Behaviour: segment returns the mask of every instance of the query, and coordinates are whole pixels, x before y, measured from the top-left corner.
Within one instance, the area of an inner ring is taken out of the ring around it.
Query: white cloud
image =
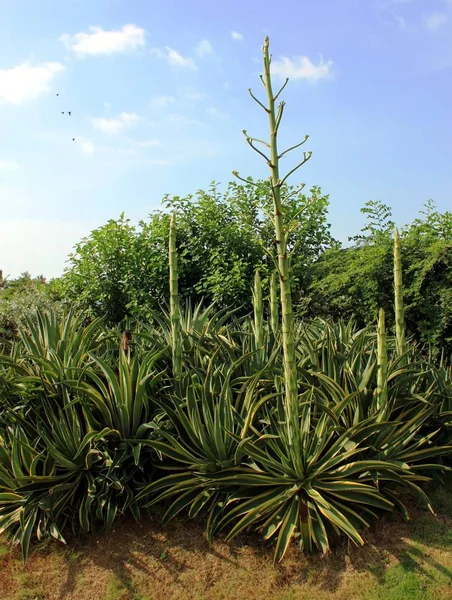
[[[33,66],[27,61],[19,65],[10,69],[0,69],[0,101],[4,100],[13,104],[19,104],[24,101],[35,98],[41,94],[49,91],[51,83],[59,73],[63,72],[65,68],[62,64],[54,62],[49,62],[43,63]]]
[[[118,148],[114,149],[109,149],[120,154],[128,156],[140,156],[140,154],[136,149],[132,148]]]
[[[13,171],[18,169],[19,167],[18,163],[8,160],[0,160],[0,171]]]
[[[407,24],[405,18],[404,18],[400,16],[395,16],[394,18],[400,30],[401,29],[406,29]]]
[[[206,112],[210,115],[219,118],[225,118],[227,117],[226,113],[215,107],[210,107],[206,109]]]
[[[78,144],[82,152],[86,154],[92,154],[95,152],[96,148],[94,144],[94,143],[89,140],[87,140],[81,139],[83,140],[78,140]]]
[[[103,55],[110,55],[118,53],[129,53],[145,46],[146,42],[146,32],[144,29],[132,24],[125,25],[120,29],[107,31],[100,27],[90,26],[89,33],[83,32],[79,32],[72,36],[64,34],[59,38],[65,45],[79,57]]]
[[[448,18],[446,14],[439,12],[435,12],[425,17],[425,24],[426,28],[430,31],[435,31],[447,22]]]
[[[161,144],[160,140],[156,139],[149,139],[151,140],[147,140],[140,142],[138,142],[138,146],[143,147],[153,147],[160,146]]]
[[[291,58],[287,57],[281,57],[280,59],[272,61],[272,72],[277,76],[283,78],[287,77],[294,80],[301,79],[311,82],[315,82],[321,79],[329,77],[331,73],[333,63],[330,59],[326,62],[321,58],[317,65],[312,62],[308,56],[295,56]]]
[[[213,48],[209,41],[207,39],[203,39],[197,44],[196,49],[196,53],[199,57],[203,58],[205,56],[213,53]]]
[[[136,140],[130,139],[124,140],[131,145],[128,147],[119,147],[112,145],[96,145],[89,139],[82,138],[77,140],[78,147],[84,154],[119,154],[127,156],[140,156],[143,149],[160,146],[161,144],[160,140],[156,139],[152,139],[138,142]]]
[[[188,118],[178,113],[173,113],[168,115],[167,115],[166,119],[169,123],[181,125],[204,125],[200,120]]]
[[[198,92],[188,90],[190,91],[187,91],[183,94],[186,99],[192,101],[200,101],[205,99],[208,98],[208,95],[203,93]]]
[[[159,166],[168,166],[182,164],[187,164],[200,159],[213,157],[218,155],[218,148],[209,141],[204,139],[198,135],[194,139],[190,136],[184,135],[172,140],[171,148],[168,148],[166,154],[164,150],[158,158],[151,157],[143,159],[142,164],[149,164]]]
[[[243,38],[243,34],[240,33],[235,31],[231,31],[231,33],[232,39],[237,40],[242,40]]]
[[[118,117],[109,119],[105,118],[94,118],[91,120],[94,128],[104,133],[111,135],[116,135],[122,132],[130,126],[136,123],[142,119],[138,114],[123,112]]]
[[[151,51],[158,56],[167,60],[172,65],[195,70],[198,69],[192,58],[184,57],[175,50],[167,46],[166,46],[163,52],[160,48],[155,48]]]
[[[165,107],[175,102],[175,98],[172,96],[167,96],[164,95],[156,97],[153,100],[153,104],[160,107]]]

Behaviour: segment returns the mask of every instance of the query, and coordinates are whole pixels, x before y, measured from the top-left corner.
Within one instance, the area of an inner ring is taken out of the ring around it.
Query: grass
[[[218,541],[211,546],[205,541],[200,524],[183,520],[175,521],[163,529],[158,522],[150,519],[139,522],[124,520],[111,532],[72,539],[68,548],[47,543],[33,548],[26,566],[22,565],[19,552],[0,545],[0,599],[7,600],[264,600],[435,600],[451,600],[452,593],[452,477],[445,486],[440,486],[431,493],[438,513],[435,517],[418,506],[412,507],[412,521],[403,523],[398,514],[380,521],[365,534],[367,546],[358,549],[342,540],[327,557],[316,554],[309,557],[301,555],[292,547],[283,563],[274,567],[272,550],[253,536],[244,536],[231,545]]]

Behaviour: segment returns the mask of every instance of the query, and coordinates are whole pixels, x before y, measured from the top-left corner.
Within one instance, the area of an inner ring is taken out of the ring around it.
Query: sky
[[[247,146],[241,130],[259,138],[268,136],[266,115],[249,97],[247,88],[263,99],[260,80],[263,37],[270,36],[275,86],[291,78],[282,95],[287,104],[281,128],[280,148],[292,145],[310,134],[305,148],[313,151],[312,159],[290,180],[295,184],[305,181],[307,190],[316,184],[331,197],[329,215],[333,235],[344,241],[364,224],[360,209],[368,200],[379,200],[390,205],[399,226],[412,220],[431,197],[441,211],[452,208],[452,0],[225,0],[0,0],[0,269],[12,278],[25,271],[50,277],[61,275],[73,246],[91,230],[124,213],[135,222],[159,207],[165,194],[186,195],[208,187],[213,180],[226,185],[237,169],[243,177],[268,178],[267,165]],[[284,158],[283,169],[290,170],[299,156]]]

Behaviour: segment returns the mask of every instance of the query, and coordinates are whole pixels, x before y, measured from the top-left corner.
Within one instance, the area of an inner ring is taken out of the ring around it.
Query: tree
[[[169,212],[177,212],[177,244],[180,297],[182,301],[216,303],[218,307],[242,307],[243,312],[251,310],[250,290],[255,270],[259,268],[263,278],[264,292],[268,292],[268,283],[273,267],[268,255],[274,251],[274,232],[273,225],[267,214],[271,214],[271,200],[268,182],[230,183],[224,192],[220,192],[217,184],[213,183],[208,191],[200,190],[195,194],[184,197],[164,197],[162,210],[156,210],[136,227],[124,215],[95,230],[78,244],[69,259],[69,266],[60,282],[63,295],[73,304],[88,314],[105,315],[111,323],[117,323],[128,317],[139,319],[149,318],[151,311],[168,302],[168,262]],[[287,218],[292,228],[289,245],[297,248],[292,264],[295,297],[304,297],[310,280],[310,267],[325,249],[334,244],[327,221],[328,197],[322,194],[320,188],[313,188],[308,195],[294,194],[287,205]],[[306,203],[307,208],[299,218],[294,217]]]
[[[43,310],[52,309],[59,310],[59,293],[53,282],[47,283],[46,279],[41,275],[37,277],[33,278],[30,273],[25,272],[15,279],[10,279],[6,278],[0,282],[0,347],[7,340],[14,339],[18,329],[25,326],[27,318],[33,318],[38,308]]]
[[[311,300],[310,314],[336,318],[349,318],[353,316],[363,325],[375,321],[379,307],[384,309],[391,327],[394,323],[394,307],[392,251],[393,222],[390,208],[380,202],[368,202],[361,211],[366,217],[366,224],[359,234],[351,239],[356,243],[352,247],[328,249],[313,267],[313,277],[309,290]],[[408,335],[412,335],[421,342],[445,349],[449,355],[452,350],[452,212],[439,213],[433,202],[429,200],[417,219],[401,229],[401,247],[406,325]]]

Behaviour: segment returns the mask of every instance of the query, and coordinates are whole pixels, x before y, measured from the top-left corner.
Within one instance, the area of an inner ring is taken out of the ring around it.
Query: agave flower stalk
[[[262,284],[259,271],[255,272],[253,295],[254,321],[254,331],[256,347],[260,351],[263,346],[264,331],[263,322],[263,312],[262,289]]]
[[[179,297],[178,286],[178,272],[176,242],[176,228],[175,215],[173,212],[170,218],[169,241],[169,277],[170,299],[171,344],[172,348],[172,353],[173,373],[176,379],[179,379],[182,373],[182,351],[181,328],[181,321]]]
[[[271,276],[270,283],[270,319],[271,329],[274,335],[278,334],[279,326],[279,310],[277,290],[277,273],[273,272]]]
[[[270,140],[267,142],[248,136],[246,129],[243,133],[249,146],[264,158],[270,168],[270,183],[273,202],[273,214],[278,271],[280,287],[284,365],[284,374],[287,420],[291,431],[289,438],[296,434],[298,419],[298,391],[296,357],[294,338],[294,319],[291,294],[290,273],[290,267],[287,246],[289,232],[285,223],[282,190],[289,176],[302,166],[311,156],[311,152],[304,152],[302,160],[281,179],[280,175],[279,162],[283,156],[299,147],[307,141],[308,136],[301,142],[280,153],[278,149],[277,137],[285,105],[282,101],[276,108],[276,101],[287,84],[288,78],[278,92],[274,95],[272,86],[271,73],[271,57],[269,53],[269,38],[266,36],[263,48],[264,75],[260,77],[267,94],[267,105],[263,103],[249,90],[251,96],[267,114],[269,120]],[[264,147],[264,151],[260,150],[255,144],[260,144]],[[236,176],[242,179],[237,172],[233,172]],[[270,156],[264,152],[269,151]]]
[[[387,344],[387,340],[385,322],[385,313],[383,309],[380,309],[377,330],[377,388],[376,392],[377,396],[377,407],[380,409],[385,407],[387,403],[387,371],[388,367]]]
[[[395,304],[395,317],[396,339],[398,355],[401,355],[405,349],[405,326],[404,311],[403,292],[402,269],[400,239],[398,230],[396,227],[394,234],[394,282]]]

